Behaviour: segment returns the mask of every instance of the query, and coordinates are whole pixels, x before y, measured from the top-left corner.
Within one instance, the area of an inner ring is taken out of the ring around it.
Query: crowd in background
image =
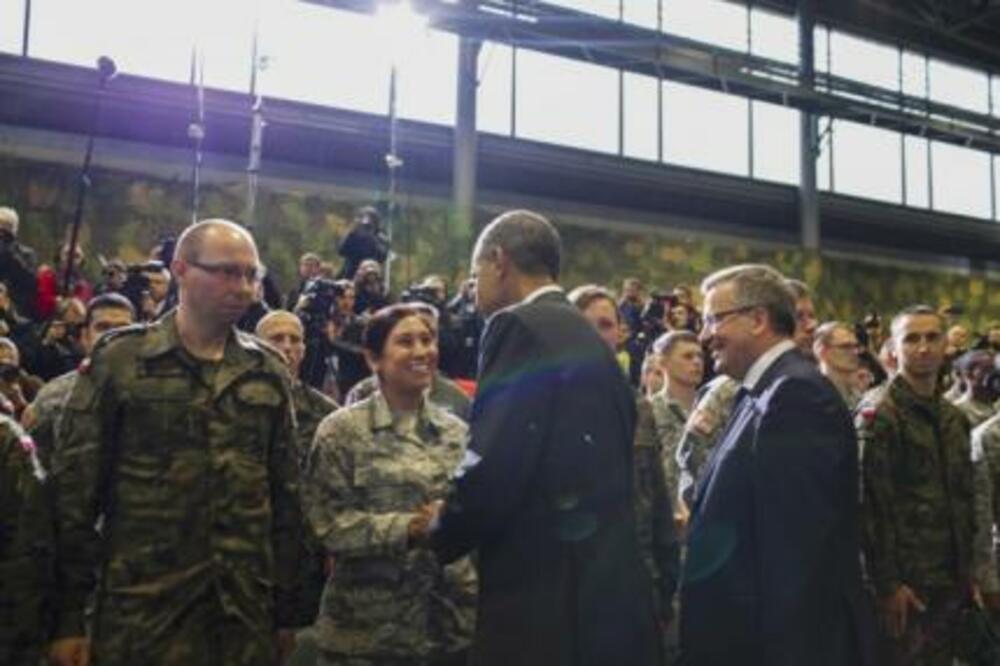
[[[389,364],[370,332],[383,325],[389,332],[408,317],[424,317],[433,336],[431,402],[445,409],[434,435],[459,448],[473,395],[485,321],[477,309],[473,279],[451,286],[439,275],[427,275],[397,295],[389,292],[384,270],[392,252],[374,208],[360,209],[335,261],[319,249],[301,255],[297,283],[284,294],[265,271],[255,286],[257,296],[236,327],[265,338],[293,360],[294,384],[310,387],[320,412],[337,413],[337,405],[356,405],[381,390],[376,375]],[[616,295],[611,286],[584,285],[568,296],[596,327],[638,393],[640,427],[646,409],[650,428],[649,456],[664,481],[646,479],[638,469],[635,483],[667,487],[666,505],[637,498],[637,511],[669,511],[673,545],[655,561],[654,534],[647,534],[644,555],[661,592],[658,607],[663,626],[670,627],[676,612],[677,559],[700,473],[727,418],[737,385],[723,375],[716,376],[707,332],[719,321],[707,321],[695,286],[680,284],[667,289],[647,288],[638,278],[627,278]],[[35,432],[44,429],[34,405],[44,402],[46,387],[83,365],[104,330],[132,322],[155,322],[174,310],[178,292],[170,269],[176,248],[170,239],[152,248],[148,261],[130,266],[117,259],[101,260],[100,278],[92,284],[82,268],[93,256],[87,249],[65,245],[51,263],[39,263],[34,251],[18,240],[18,215],[10,208],[0,209],[0,410]],[[1000,379],[995,363],[1000,350],[1000,321],[975,332],[962,323],[962,313],[951,307],[917,312],[939,321],[944,343],[942,362],[935,367],[935,389],[968,420],[963,434],[970,461],[977,463],[977,549],[991,550],[995,506],[991,466],[1000,467],[998,406]],[[796,301],[794,343],[832,383],[859,424],[859,439],[865,446],[865,425],[877,421],[879,391],[888,391],[899,370],[901,336],[889,313],[859,312],[856,321],[822,321],[815,310],[808,285],[787,280]],[[983,562],[976,558],[975,595],[987,608],[1000,612],[1000,589],[995,566]],[[322,495],[330,513],[309,516],[342,535],[350,533],[332,507],[344,499],[321,478],[311,490]],[[322,544],[312,544],[317,595],[328,575],[337,576],[336,565],[326,559]],[[880,539],[878,510],[862,527],[868,540]],[[304,460],[321,417],[315,418],[297,453]],[[433,463],[454,466],[461,458],[457,448]],[[96,314],[103,309],[129,313],[113,322]],[[408,306],[386,323],[386,308],[400,303]],[[268,338],[290,312],[289,330]],[[335,442],[340,435],[330,427],[319,435]],[[666,640],[668,654],[677,643],[668,627]],[[643,517],[639,513],[639,537],[643,539]],[[636,465],[642,456],[637,433]],[[863,492],[879,493],[878,483]],[[449,636],[465,631],[457,625]]]

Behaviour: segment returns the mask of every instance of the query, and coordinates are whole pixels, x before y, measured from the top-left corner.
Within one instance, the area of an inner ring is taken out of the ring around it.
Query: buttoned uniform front
[[[862,447],[863,493],[862,511],[865,565],[878,598],[885,599],[901,585],[909,586],[927,606],[926,612],[910,615],[906,636],[892,644],[896,663],[949,663],[955,655],[955,614],[967,594],[972,577],[972,557],[974,534],[974,486],[968,422],[964,415],[939,394],[926,398],[915,393],[901,374],[896,376],[883,388],[866,396],[856,413],[855,421]]]
[[[394,415],[382,393],[378,392],[327,417],[319,427],[305,473],[304,494],[310,523],[336,561],[335,574],[328,580],[316,629],[322,659],[329,663],[371,663],[416,664],[462,652],[471,641],[475,621],[476,577],[467,557],[443,567],[429,550],[407,547],[407,527],[417,507],[445,496],[451,474],[463,458],[467,436],[466,424],[426,399],[416,414]]]
[[[181,344],[174,312],[153,323],[120,329],[103,337],[77,378],[59,425],[60,446],[52,460],[57,500],[60,591],[56,637],[85,635],[84,609],[89,595],[95,595],[91,632],[96,664],[271,664],[274,630],[306,624],[310,618],[295,617],[296,574],[301,552],[301,521],[293,447],[294,425],[288,377],[281,356],[258,339],[232,329],[219,363],[194,359]]]

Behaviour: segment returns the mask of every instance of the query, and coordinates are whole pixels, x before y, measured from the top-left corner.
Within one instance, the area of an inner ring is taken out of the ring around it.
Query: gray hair
[[[726,284],[732,284],[734,288],[735,307],[741,308],[760,307],[766,311],[772,327],[776,333],[789,336],[794,333],[796,325],[795,303],[796,298],[785,277],[774,268],[761,264],[742,264],[723,269],[711,274],[702,281],[701,290],[704,295],[713,289]]]
[[[486,252],[498,247],[508,256],[515,267],[524,274],[532,276],[544,275],[554,280],[558,279],[561,266],[562,243],[559,234],[553,225],[542,215],[526,210],[514,210],[502,214],[496,218],[483,230],[478,239],[475,254],[477,260]]]
[[[16,236],[19,225],[19,216],[16,210],[10,207],[0,207],[0,227],[8,227],[12,233]]]

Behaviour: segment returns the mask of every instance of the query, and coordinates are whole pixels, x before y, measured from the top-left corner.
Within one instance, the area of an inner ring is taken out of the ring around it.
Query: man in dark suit
[[[847,410],[835,389],[797,349],[792,338],[795,328],[795,300],[782,275],[768,266],[736,266],[709,276],[701,286],[705,296],[702,340],[711,352],[716,370],[741,382],[734,409],[698,483],[689,526],[687,559],[681,581],[681,646],[684,666],[817,666],[853,666],[866,663],[859,645],[864,643],[857,514],[858,496],[857,442]]]
[[[476,549],[480,579],[478,623],[471,661],[477,666],[605,666],[612,664],[643,666],[659,663],[660,651],[652,604],[652,588],[639,556],[632,505],[631,451],[635,421],[634,398],[609,349],[557,286],[560,264],[560,239],[554,227],[540,215],[517,210],[497,217],[480,235],[472,258],[478,308],[488,319],[482,341],[477,397],[472,407],[470,445],[447,500],[433,524],[430,543],[444,563]]]

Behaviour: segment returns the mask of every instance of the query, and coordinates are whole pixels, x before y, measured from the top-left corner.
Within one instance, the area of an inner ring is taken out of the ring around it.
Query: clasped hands
[[[436,500],[425,504],[417,508],[407,527],[407,537],[410,547],[424,546],[429,539],[432,525],[439,514],[444,504],[443,500]]]

